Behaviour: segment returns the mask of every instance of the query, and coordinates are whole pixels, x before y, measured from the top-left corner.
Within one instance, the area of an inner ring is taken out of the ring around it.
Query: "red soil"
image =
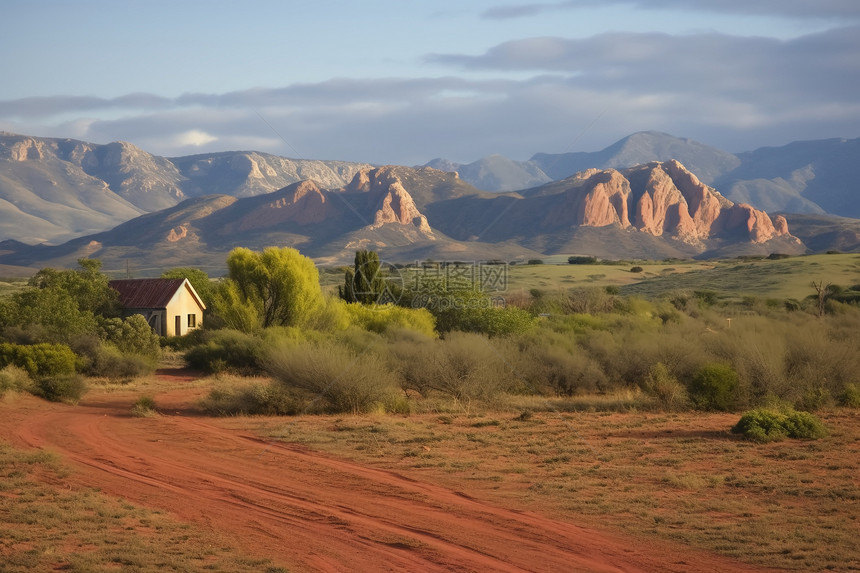
[[[282,563],[294,571],[747,571],[749,566],[714,555],[663,542],[647,543],[595,531],[533,513],[510,510],[480,500],[467,488],[456,491],[399,474],[329,457],[299,446],[270,441],[219,425],[220,421],[195,415],[190,408],[200,390],[184,389],[161,393],[155,398],[165,415],[137,419],[128,414],[136,396],[128,393],[92,393],[78,406],[51,404],[25,396],[0,404],[0,437],[16,445],[54,451],[76,469],[68,479],[75,486],[93,487],[145,506],[167,510],[176,517],[225,534],[246,552]]]

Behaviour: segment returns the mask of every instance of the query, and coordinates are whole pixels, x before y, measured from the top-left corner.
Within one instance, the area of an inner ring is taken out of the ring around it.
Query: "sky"
[[[854,0],[573,0],[530,3],[450,0],[280,1],[194,1],[0,0],[0,54],[0,130],[37,136],[74,138],[97,143],[126,140],[154,154],[172,156],[231,150],[256,150],[294,158],[357,161],[379,164],[419,165],[439,157],[466,164],[495,153],[523,161],[535,154],[599,150],[632,133],[652,129],[737,152],[799,140],[860,137],[860,2]]]

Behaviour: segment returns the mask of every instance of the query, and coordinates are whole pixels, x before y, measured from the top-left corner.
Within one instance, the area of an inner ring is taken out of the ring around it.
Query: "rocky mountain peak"
[[[402,225],[412,225],[419,231],[429,237],[433,235],[426,216],[420,212],[413,198],[405,187],[403,181],[397,172],[397,168],[393,166],[385,166],[376,168],[360,170],[349,184],[343,189],[347,192],[367,193],[373,220],[369,229],[377,229],[388,223],[396,223]]]
[[[741,234],[752,243],[762,243],[777,237],[790,236],[787,223],[783,217],[772,218],[766,213],[745,204],[734,204],[703,182],[676,160],[662,162],[653,162],[625,169],[591,169],[578,173],[566,180],[571,185],[563,191],[563,204],[548,213],[544,222],[548,225],[575,224],[590,227],[618,226],[625,229],[631,227],[656,237],[667,236],[695,246],[703,245],[703,241],[720,234]]]

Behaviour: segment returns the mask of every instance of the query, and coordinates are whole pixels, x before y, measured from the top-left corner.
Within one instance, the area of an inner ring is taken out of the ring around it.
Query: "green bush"
[[[56,376],[46,377],[38,379],[35,394],[44,398],[50,401],[61,402],[77,403],[87,390],[86,384],[83,378],[77,374],[67,374]]]
[[[735,426],[730,430],[734,433],[739,433],[750,439],[760,442],[767,442],[778,441],[786,438],[805,439],[818,439],[827,435],[827,430],[817,417],[807,412],[798,412],[793,410],[781,411],[762,408],[745,412]]]
[[[150,417],[158,415],[158,413],[154,398],[150,396],[141,396],[134,404],[131,409],[132,416],[139,417]]]
[[[639,266],[634,266],[630,268],[630,272],[633,273],[640,273],[644,271],[643,267]]]
[[[847,384],[842,393],[839,400],[840,405],[852,408],[860,408],[860,386],[853,384]]]
[[[67,376],[76,373],[77,357],[70,347],[64,344],[43,343],[31,345],[21,345],[6,343],[0,343],[0,367],[14,365],[24,369],[30,377],[35,379],[54,376]]]
[[[239,372],[254,373],[260,370],[261,362],[266,346],[260,337],[235,330],[224,329],[207,333],[203,343],[188,350],[185,354],[185,360],[190,367],[209,372],[219,372],[227,369]]]
[[[580,265],[584,265],[588,264],[590,265],[599,263],[598,258],[593,256],[571,256],[567,259],[569,264]]]
[[[343,305],[349,317],[350,323],[364,329],[381,334],[393,329],[411,329],[431,337],[435,336],[435,320],[432,314],[427,310],[422,308],[418,309],[400,307],[391,304],[381,305],[366,305],[358,303],[352,303]]]
[[[124,354],[134,354],[156,362],[160,356],[160,347],[159,338],[150,327],[145,318],[141,315],[136,314],[124,319],[116,318],[108,318],[103,321],[101,327],[101,339],[115,347]]]
[[[719,363],[710,363],[701,367],[693,376],[689,386],[689,392],[693,401],[698,408],[708,410],[718,410],[725,411],[731,409],[735,401],[735,393],[738,386],[738,375],[730,365]]]

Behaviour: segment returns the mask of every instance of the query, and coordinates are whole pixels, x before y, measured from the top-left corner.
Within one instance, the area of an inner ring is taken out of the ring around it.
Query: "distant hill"
[[[529,161],[517,162],[495,155],[463,166],[439,158],[428,164],[441,169],[458,171],[462,178],[478,188],[492,191],[524,189],[541,184],[546,181],[528,182],[544,175],[553,180],[560,180],[590,168],[621,169],[655,161],[679,160],[705,183],[714,186],[733,202],[745,203],[769,212],[829,214],[860,218],[860,197],[855,166],[860,163],[860,139],[836,139],[794,142],[782,147],[767,147],[744,153],[734,154],[692,140],[654,131],[634,133],[599,151],[555,154],[537,153]]]
[[[312,178],[327,186],[336,187],[346,184],[358,170],[369,165],[335,161],[294,160],[255,152],[227,152],[168,159],[152,155],[128,143],[121,142],[99,145],[71,139],[40,138],[0,132],[0,239],[14,239],[28,243],[61,242],[71,238],[111,228],[138,215],[171,207],[188,198],[221,192],[233,196],[250,196],[267,193],[304,179]]]
[[[553,180],[534,161],[524,162],[512,160],[500,155],[492,155],[468,164],[460,164],[441,159],[436,159],[426,164],[427,166],[445,171],[456,171],[462,179],[479,189],[490,191],[513,191],[535,187]]]
[[[739,166],[741,162],[735,155],[695,141],[655,131],[634,133],[600,151],[588,153],[584,152],[557,154],[537,153],[530,159],[555,180],[564,178],[589,168],[624,168],[655,161],[666,161],[674,159],[685,165],[707,184],[712,184],[720,176]]]
[[[312,181],[297,182],[272,193],[241,198],[225,195],[210,195],[189,199],[162,211],[142,215],[111,230],[76,239],[62,245],[28,247],[8,241],[0,264],[24,266],[70,266],[81,256],[102,258],[107,269],[122,269],[129,264],[136,273],[157,272],[164,267],[189,265],[215,270],[222,269],[227,252],[238,245],[258,250],[270,245],[293,246],[324,264],[349,263],[356,249],[374,249],[388,261],[521,259],[536,258],[543,254],[586,253],[608,258],[652,258],[805,252],[805,246],[790,233],[784,217],[772,217],[751,207],[733,203],[705,184],[676,161],[651,163],[623,170],[591,170],[520,193],[492,193],[475,189],[453,173],[427,168],[390,166],[360,170],[347,185],[329,190]]]

